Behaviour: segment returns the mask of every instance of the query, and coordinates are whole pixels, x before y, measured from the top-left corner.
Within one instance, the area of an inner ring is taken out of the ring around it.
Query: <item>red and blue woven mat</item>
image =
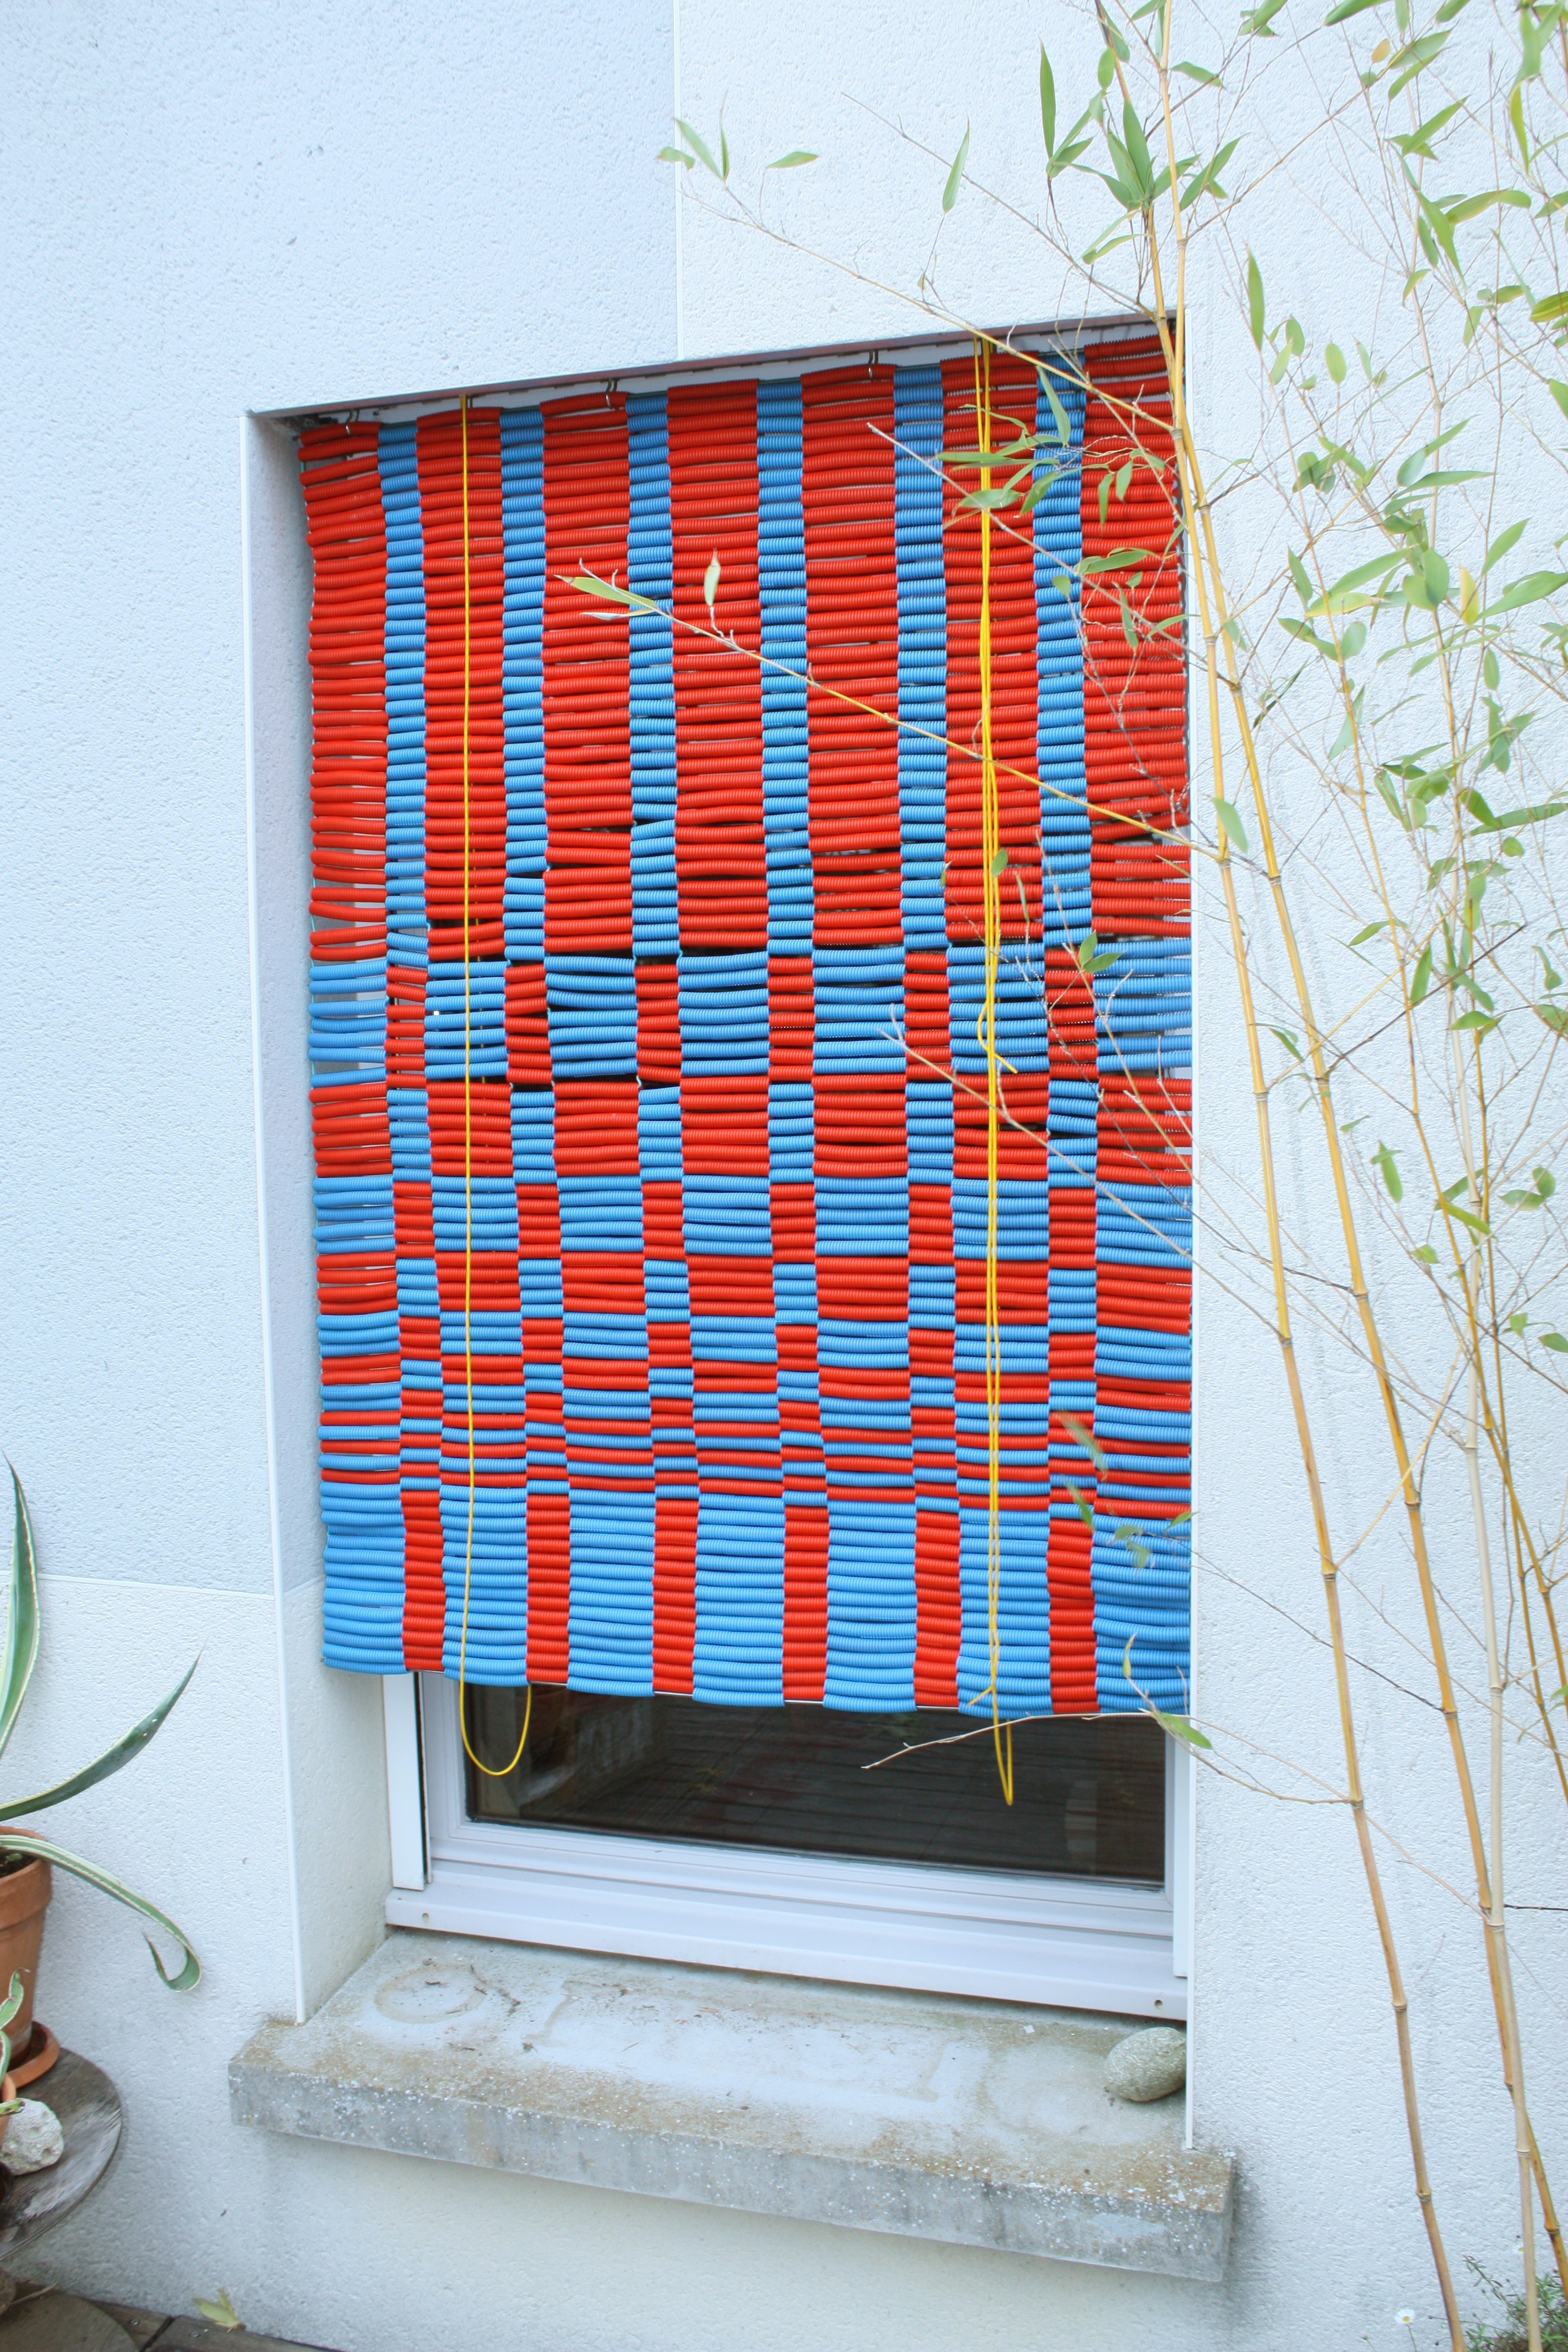
[[[311,1011],[328,1662],[369,1672],[440,1669],[479,1682],[886,1710],[973,1703],[990,1687],[980,727],[980,520],[938,454],[975,446],[975,371],[967,362],[831,368],[307,429],[300,454],[314,567]],[[1189,1636],[1190,973],[1184,673],[1167,393],[1156,344],[1095,342],[1052,376],[1003,354],[990,374],[997,436],[1038,431],[1048,488],[1029,515],[992,523],[992,714],[1004,870],[996,1035],[1004,1105],[996,1195],[1001,1397],[997,1696],[1004,1714],[1185,1707]],[[652,603],[631,612],[570,584],[586,572]]]

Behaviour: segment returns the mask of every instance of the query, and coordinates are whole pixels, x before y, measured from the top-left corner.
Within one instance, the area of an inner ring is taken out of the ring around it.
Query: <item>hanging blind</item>
[[[309,428],[300,453],[314,572],[311,1013],[328,1662],[375,1673],[426,1668],[483,1683],[881,1709],[998,1702],[1004,1714],[1184,1706],[1189,1631],[1190,964],[1181,606],[1167,394],[1155,343],[1106,341],[1042,373],[1013,355],[924,364],[859,365]],[[966,506],[987,416],[992,446],[1039,434],[1033,511]],[[988,877],[997,1110],[993,1165],[985,1041]],[[588,574],[647,602],[632,607],[572,584]]]

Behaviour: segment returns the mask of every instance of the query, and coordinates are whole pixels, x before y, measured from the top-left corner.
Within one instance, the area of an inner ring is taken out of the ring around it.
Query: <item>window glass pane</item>
[[[898,1752],[974,1728],[974,1717],[932,1709],[879,1717],[802,1706],[752,1708],[705,1705],[673,1696],[619,1698],[535,1686],[526,1751],[515,1769],[495,1780],[466,1764],[468,1817],[488,1822],[525,1822],[679,1840],[936,1864],[1160,1884],[1163,1879],[1164,1740],[1147,1717],[1054,1718],[1014,1727],[1015,1804],[1005,1804],[990,1734]],[[488,1765],[504,1762],[516,1750],[527,1704],[524,1691],[469,1686],[465,1694],[470,1742]]]

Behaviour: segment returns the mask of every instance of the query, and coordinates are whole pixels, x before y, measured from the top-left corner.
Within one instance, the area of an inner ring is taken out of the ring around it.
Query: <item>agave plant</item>
[[[71,1777],[39,1793],[21,1798],[0,1798],[0,1866],[12,1856],[45,1859],[131,1907],[178,1942],[185,1957],[176,1973],[168,1972],[150,1936],[146,1939],[160,1978],[174,1990],[188,1989],[199,1981],[200,1965],[186,1936],[168,1916],[96,1864],[29,1831],[17,1831],[13,1825],[19,1817],[45,1810],[83,1791],[121,1769],[151,1741],[185,1689],[195,1671],[195,1662],[167,1696],[108,1750]],[[4,1643],[0,1650],[0,1756],[4,1753],[20,1711],[37,1658],[39,1636],[37,1579],[33,1531],[22,1486],[14,1468],[15,1519]],[[0,2002],[0,2039],[16,2009]]]
[[[8,2029],[25,2001],[25,1992],[22,1979],[18,1974],[13,1973],[7,1996],[0,2005],[0,2084],[10,2074],[12,2045]],[[0,2104],[0,2119],[18,2111],[23,2103],[19,2096]]]

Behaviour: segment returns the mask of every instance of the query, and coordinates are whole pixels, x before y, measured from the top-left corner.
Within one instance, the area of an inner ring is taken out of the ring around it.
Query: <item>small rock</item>
[[[9,2117],[0,2148],[0,2159],[13,2174],[28,2174],[50,2168],[60,2160],[65,2149],[62,2127],[53,2110],[42,2101],[24,2097],[17,2111]]]
[[[1105,2088],[1111,2095],[1131,2102],[1146,2103],[1163,2099],[1184,2088],[1186,2077],[1186,2038],[1184,2032],[1173,2027],[1158,2026],[1134,2032],[1114,2045],[1104,2062]]]

